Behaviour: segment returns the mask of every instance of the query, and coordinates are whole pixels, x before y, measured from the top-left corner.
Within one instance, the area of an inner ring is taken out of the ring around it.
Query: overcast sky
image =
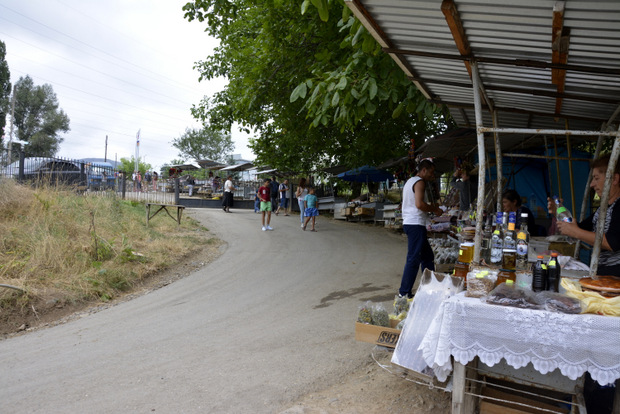
[[[191,117],[190,108],[206,95],[210,96],[224,87],[225,79],[198,83],[198,72],[193,69],[193,64],[211,54],[218,42],[203,32],[203,24],[197,21],[189,22],[183,18],[184,0],[0,0],[0,38],[6,45],[6,57],[13,84],[22,76],[29,75],[36,85],[50,84],[54,88],[60,106],[70,118],[70,131],[64,135],[58,156],[75,158],[104,157],[106,134],[108,138],[107,157],[112,160],[135,155],[136,133],[140,130],[140,157],[155,168],[179,157],[171,142],[189,128],[200,128],[199,124]],[[233,129],[232,136],[236,146],[234,152],[246,159],[254,159],[244,134]]]

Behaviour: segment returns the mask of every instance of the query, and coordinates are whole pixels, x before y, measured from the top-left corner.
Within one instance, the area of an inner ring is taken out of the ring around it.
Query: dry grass
[[[205,243],[216,243],[206,230],[187,217],[179,228],[167,215],[159,215],[151,220],[149,227],[145,227],[145,208],[141,203],[123,201],[114,197],[92,197],[75,194],[68,189],[53,187],[33,188],[16,184],[9,180],[0,180],[0,283],[23,289],[26,293],[18,296],[16,290],[0,288],[0,308],[27,306],[35,299],[43,297],[64,303],[76,303],[95,300],[109,301],[121,292],[128,290],[138,281],[148,275],[165,268],[187,255],[201,249]]]

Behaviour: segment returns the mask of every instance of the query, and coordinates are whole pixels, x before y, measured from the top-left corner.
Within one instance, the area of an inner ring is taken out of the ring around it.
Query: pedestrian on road
[[[258,194],[258,190],[256,190],[255,194],[254,211],[256,213],[258,213],[260,210],[260,201],[261,201]]]
[[[278,207],[279,187],[280,184],[276,181],[276,177],[275,175],[271,177],[270,186],[271,191],[270,198],[272,205],[272,211],[276,211],[277,207]]]
[[[280,203],[275,213],[277,216],[281,209],[284,209],[285,216],[289,216],[288,211],[288,203],[290,194],[289,189],[289,182],[286,178],[279,186],[280,199]]]
[[[189,175],[187,180],[189,197],[192,197],[195,184],[195,180],[193,176]]]
[[[233,176],[229,175],[224,185],[223,200],[223,210],[228,213],[230,213],[230,207],[233,207],[234,193],[235,188],[232,182],[232,177]]]
[[[258,193],[260,200],[260,210],[262,214],[262,231],[273,230],[273,229],[270,225],[272,202],[271,204],[271,193],[270,180],[265,178],[263,185],[259,188]],[[267,216],[267,220],[265,225],[265,216]]]
[[[306,186],[306,178],[301,177],[298,187],[296,191],[296,198],[297,198],[300,211],[300,215],[301,227],[303,227],[304,223],[304,203],[305,197],[308,193]]]
[[[305,197],[304,204],[305,207],[304,212],[305,218],[305,222],[302,228],[305,231],[308,224],[311,219],[312,225],[311,231],[316,232],[315,225],[315,218],[319,215],[318,208],[318,199],[315,193],[314,187],[310,186],[308,188],[308,193]]]
[[[407,181],[403,189],[402,206],[403,229],[408,239],[408,251],[398,296],[401,297],[406,296],[412,299],[413,295],[412,290],[421,264],[423,270],[427,268],[434,271],[434,255],[427,238],[427,232],[426,227],[429,222],[428,213],[433,211],[438,217],[444,213],[437,205],[428,203],[425,199],[426,183],[435,180],[435,167],[431,159],[423,159],[418,166],[418,173]]]

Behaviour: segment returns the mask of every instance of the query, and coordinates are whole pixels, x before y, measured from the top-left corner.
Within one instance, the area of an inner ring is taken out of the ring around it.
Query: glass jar
[[[468,264],[472,262],[473,258],[474,250],[474,243],[468,242],[464,242],[466,243],[461,243],[459,247],[459,255],[458,260],[459,262]]]
[[[500,269],[500,270],[497,277],[496,286],[508,280],[511,280],[513,284],[516,282],[516,273],[514,270],[506,269]]]

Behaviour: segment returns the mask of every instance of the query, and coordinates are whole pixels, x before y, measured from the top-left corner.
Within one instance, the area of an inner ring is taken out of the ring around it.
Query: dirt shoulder
[[[43,294],[36,298],[33,304],[21,308],[7,309],[2,309],[0,317],[0,340],[28,332],[61,324],[111,307],[161,288],[187,276],[218,258],[222,253],[225,246],[225,242],[216,242],[208,245],[182,258],[176,263],[164,270],[149,275],[137,283],[129,290],[120,294],[112,300],[107,302],[91,301],[76,303],[69,303],[58,301],[53,294]]]

